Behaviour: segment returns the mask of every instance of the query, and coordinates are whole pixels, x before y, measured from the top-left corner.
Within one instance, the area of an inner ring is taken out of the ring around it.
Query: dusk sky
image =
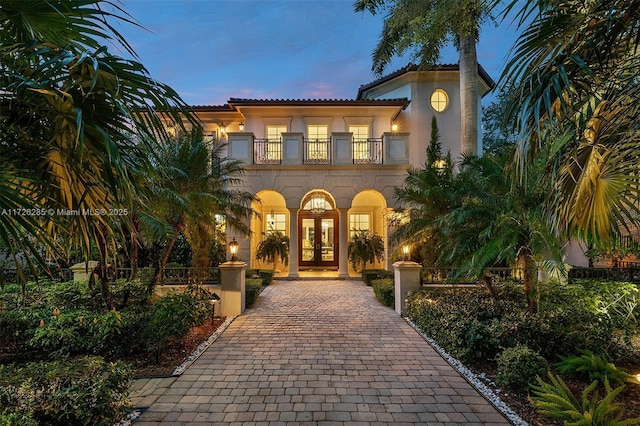
[[[122,7],[147,30],[130,25],[116,25],[132,46],[153,77],[174,87],[187,103],[194,105],[222,105],[231,97],[262,98],[324,98],[353,99],[359,86],[377,79],[371,71],[371,53],[377,42],[382,28],[383,15],[372,16],[368,13],[354,13],[352,0],[122,0]],[[504,65],[506,54],[515,38],[515,30],[504,25],[497,29],[494,23],[487,23],[482,30],[478,51],[478,60],[496,81]],[[452,46],[443,51],[441,63],[457,63],[458,54]],[[386,72],[392,72],[406,65],[411,58],[395,59]]]

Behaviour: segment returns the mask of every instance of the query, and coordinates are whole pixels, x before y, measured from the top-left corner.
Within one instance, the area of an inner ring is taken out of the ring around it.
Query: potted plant
[[[273,268],[277,273],[276,266],[276,262],[279,257],[285,266],[288,265],[290,239],[287,236],[278,231],[274,232],[269,232],[259,244],[257,248],[256,257],[259,260],[264,260],[273,264]]]
[[[384,242],[380,236],[367,230],[357,230],[351,238],[347,248],[349,261],[355,270],[359,264],[363,265],[361,271],[365,271],[367,262],[373,264],[375,260],[382,261],[384,258]]]

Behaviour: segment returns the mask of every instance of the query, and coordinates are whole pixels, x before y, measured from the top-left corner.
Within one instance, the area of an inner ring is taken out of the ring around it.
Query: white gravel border
[[[184,373],[185,370],[197,360],[202,353],[213,343],[217,340],[217,339],[237,317],[237,315],[235,316],[227,317],[226,319],[207,340],[201,343],[182,364],[175,368],[171,375],[173,377],[177,377]],[[131,426],[142,413],[142,410],[137,409],[127,414],[118,422],[113,426]]]
[[[459,373],[480,393],[497,409],[509,420],[516,426],[528,426],[528,423],[521,418],[505,403],[501,400],[499,396],[482,381],[482,377],[477,375],[470,370],[463,364],[455,358],[450,355],[432,339],[423,332],[408,318],[404,317],[407,323],[425,339],[439,354],[447,362]]]
[[[179,376],[191,365],[196,361],[199,357],[211,344],[217,340],[217,339],[228,327],[237,317],[236,315],[225,318],[226,319],[207,340],[201,343],[182,364],[175,368],[171,375],[174,377]]]

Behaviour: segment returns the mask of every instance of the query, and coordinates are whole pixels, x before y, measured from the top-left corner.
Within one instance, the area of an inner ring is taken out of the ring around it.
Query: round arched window
[[[447,93],[442,89],[435,89],[431,95],[430,102],[431,106],[435,111],[439,112],[443,112],[447,109],[449,101]]]

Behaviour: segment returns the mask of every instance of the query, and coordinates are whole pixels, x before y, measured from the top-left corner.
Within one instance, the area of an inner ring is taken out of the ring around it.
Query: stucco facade
[[[240,243],[239,258],[249,263],[250,267],[265,267],[255,259],[254,251],[266,232],[281,231],[290,237],[291,242],[289,266],[277,265],[289,277],[297,277],[301,270],[331,270],[344,277],[354,272],[347,263],[347,244],[354,230],[366,229],[381,236],[387,245],[385,261],[374,267],[387,267],[394,248],[388,246],[389,224],[396,206],[393,189],[403,184],[408,168],[423,166],[430,137],[432,116],[436,116],[444,152],[450,152],[454,159],[459,156],[461,143],[460,120],[459,74],[457,65],[443,65],[427,72],[409,66],[373,82],[360,87],[356,99],[348,100],[268,100],[231,98],[225,106],[194,106],[195,110],[206,127],[204,131],[228,140],[228,155],[245,163],[242,188],[257,195],[260,201],[252,206],[261,215],[251,220],[252,237],[245,237],[228,232],[228,239],[235,237]],[[486,94],[494,83],[479,66],[480,93]],[[482,150],[478,140],[478,153]]]

